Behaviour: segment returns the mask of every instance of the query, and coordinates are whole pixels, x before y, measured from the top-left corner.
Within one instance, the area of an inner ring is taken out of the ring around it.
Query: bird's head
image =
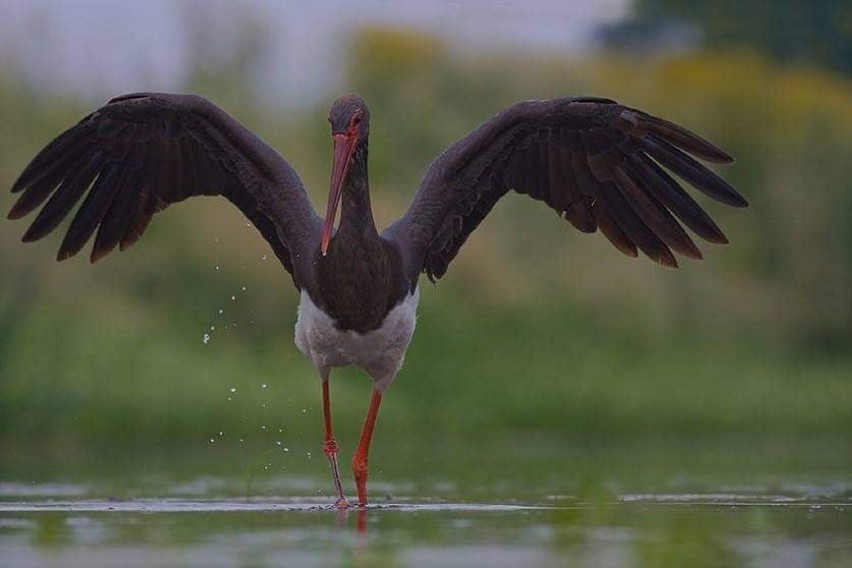
[[[354,154],[359,145],[366,142],[369,132],[369,124],[370,114],[365,102],[356,95],[345,95],[335,100],[330,109],[328,118],[331,128],[333,143],[333,158],[329,197],[327,207],[327,211],[323,228],[321,249],[323,256],[327,253],[337,209]]]

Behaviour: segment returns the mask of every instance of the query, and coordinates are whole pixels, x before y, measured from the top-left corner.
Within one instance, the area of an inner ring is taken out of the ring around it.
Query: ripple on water
[[[244,499],[232,480],[210,477],[201,477],[176,484],[165,481],[149,480],[148,485],[157,486],[156,494],[168,498],[136,498],[124,500],[99,498],[109,494],[97,486],[65,483],[28,483],[0,482],[0,512],[45,512],[49,511],[84,512],[110,511],[141,512],[227,512],[250,511],[305,511],[327,509],[329,504],[324,486],[314,479],[295,477],[275,477],[255,483],[255,497]],[[814,507],[829,505],[844,507],[850,505],[850,486],[844,483],[821,485],[789,484],[772,492],[760,487],[732,487],[713,492],[669,492],[623,493],[602,501],[588,502],[579,497],[568,494],[543,495],[540,499],[521,502],[497,495],[485,502],[466,502],[463,497],[451,496],[431,488],[419,492],[410,484],[379,483],[372,486],[375,495],[387,495],[387,501],[378,501],[369,507],[373,510],[400,511],[489,512],[581,508],[604,506],[769,506]]]

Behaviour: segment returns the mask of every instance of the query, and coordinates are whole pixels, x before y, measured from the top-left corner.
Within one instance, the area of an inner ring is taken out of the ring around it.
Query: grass
[[[461,301],[454,292],[424,287],[419,328],[399,380],[387,393],[374,448],[386,476],[425,479],[449,474],[472,483],[496,465],[505,475],[550,482],[564,470],[579,484],[584,475],[605,477],[629,471],[634,483],[650,483],[660,471],[681,471],[700,476],[706,466],[717,471],[813,473],[839,474],[849,465],[848,432],[852,430],[852,366],[845,360],[802,363],[770,351],[760,356],[754,343],[707,342],[604,326],[573,306],[495,311]],[[75,460],[119,473],[124,459],[143,472],[174,468],[176,459],[187,473],[265,474],[270,470],[297,473],[325,472],[307,454],[320,458],[319,384],[311,366],[292,346],[288,318],[274,340],[253,344],[238,325],[204,343],[200,337],[208,319],[178,320],[164,315],[139,324],[34,307],[20,319],[7,351],[0,384],[0,432],[6,472],[46,471],[43,466],[61,455],[68,475]],[[360,371],[349,369],[333,373],[332,386],[336,428],[343,448],[353,448],[368,399],[369,383]]]

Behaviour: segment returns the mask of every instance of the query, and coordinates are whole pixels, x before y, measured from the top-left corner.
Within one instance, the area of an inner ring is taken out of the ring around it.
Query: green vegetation
[[[674,20],[687,22],[696,27],[705,46],[728,48],[732,46],[748,46],[783,61],[807,61],[825,65],[848,74],[852,71],[852,31],[848,24],[852,15],[852,8],[842,0],[786,0],[771,2],[760,0],[718,0],[714,2],[700,3],[681,0],[638,0],[634,4],[633,19],[622,25],[625,30],[633,29],[651,31],[662,22]]]
[[[706,205],[733,242],[729,248],[704,246],[706,260],[671,271],[620,256],[600,235],[584,236],[525,198],[506,198],[465,247],[446,278],[435,287],[424,282],[419,327],[407,361],[382,410],[374,453],[384,475],[405,479],[450,475],[467,481],[498,465],[503,472],[551,482],[568,469],[576,486],[613,474],[651,487],[660,474],[718,472],[734,481],[771,473],[843,475],[849,473],[852,424],[852,233],[851,224],[852,84],[849,79],[811,67],[783,67],[747,52],[705,53],[667,58],[530,59],[507,55],[462,59],[432,39],[382,30],[366,30],[354,40],[348,88],[363,95],[372,109],[371,176],[377,219],[385,223],[403,211],[429,159],[479,122],[515,100],[575,94],[604,95],[684,124],[730,151],[739,161],[721,172],[753,203],[745,212]],[[187,474],[261,472],[264,465],[300,472],[325,472],[320,453],[319,383],[312,368],[291,344],[297,294],[261,239],[227,203],[198,200],[161,214],[131,254],[116,253],[91,268],[83,257],[58,265],[52,261],[61,234],[33,246],[18,243],[25,223],[0,222],[0,477],[61,477],[92,464],[113,471],[179,469]],[[17,88],[13,77],[0,77],[0,187],[8,187],[37,149],[92,108],[94,103],[44,98]],[[324,104],[302,116],[281,118],[278,110],[257,108],[246,93],[241,106],[226,106],[295,164],[318,205],[324,202],[330,152]],[[368,398],[368,382],[358,371],[336,371],[332,385],[336,425],[344,448],[353,448]],[[9,210],[13,196],[1,193],[0,210]],[[236,99],[237,76],[227,88],[229,102]],[[281,440],[291,452],[269,454]]]

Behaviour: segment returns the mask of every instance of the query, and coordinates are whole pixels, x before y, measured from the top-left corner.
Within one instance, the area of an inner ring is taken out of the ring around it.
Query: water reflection
[[[835,494],[822,489],[820,498],[813,497],[814,486],[801,493],[715,491],[711,493],[626,493],[593,503],[566,495],[542,495],[539,504],[448,502],[399,497],[392,502],[339,510],[316,498],[290,497],[256,499],[179,497],[120,500],[95,498],[73,486],[38,494],[38,486],[16,487],[5,484],[6,493],[0,493],[0,554],[4,566],[44,565],[83,566],[118,563],[134,565],[167,564],[233,565],[250,564],[389,566],[565,566],[682,566],[686,565],[755,566],[840,566],[852,559],[850,495],[842,485]]]

